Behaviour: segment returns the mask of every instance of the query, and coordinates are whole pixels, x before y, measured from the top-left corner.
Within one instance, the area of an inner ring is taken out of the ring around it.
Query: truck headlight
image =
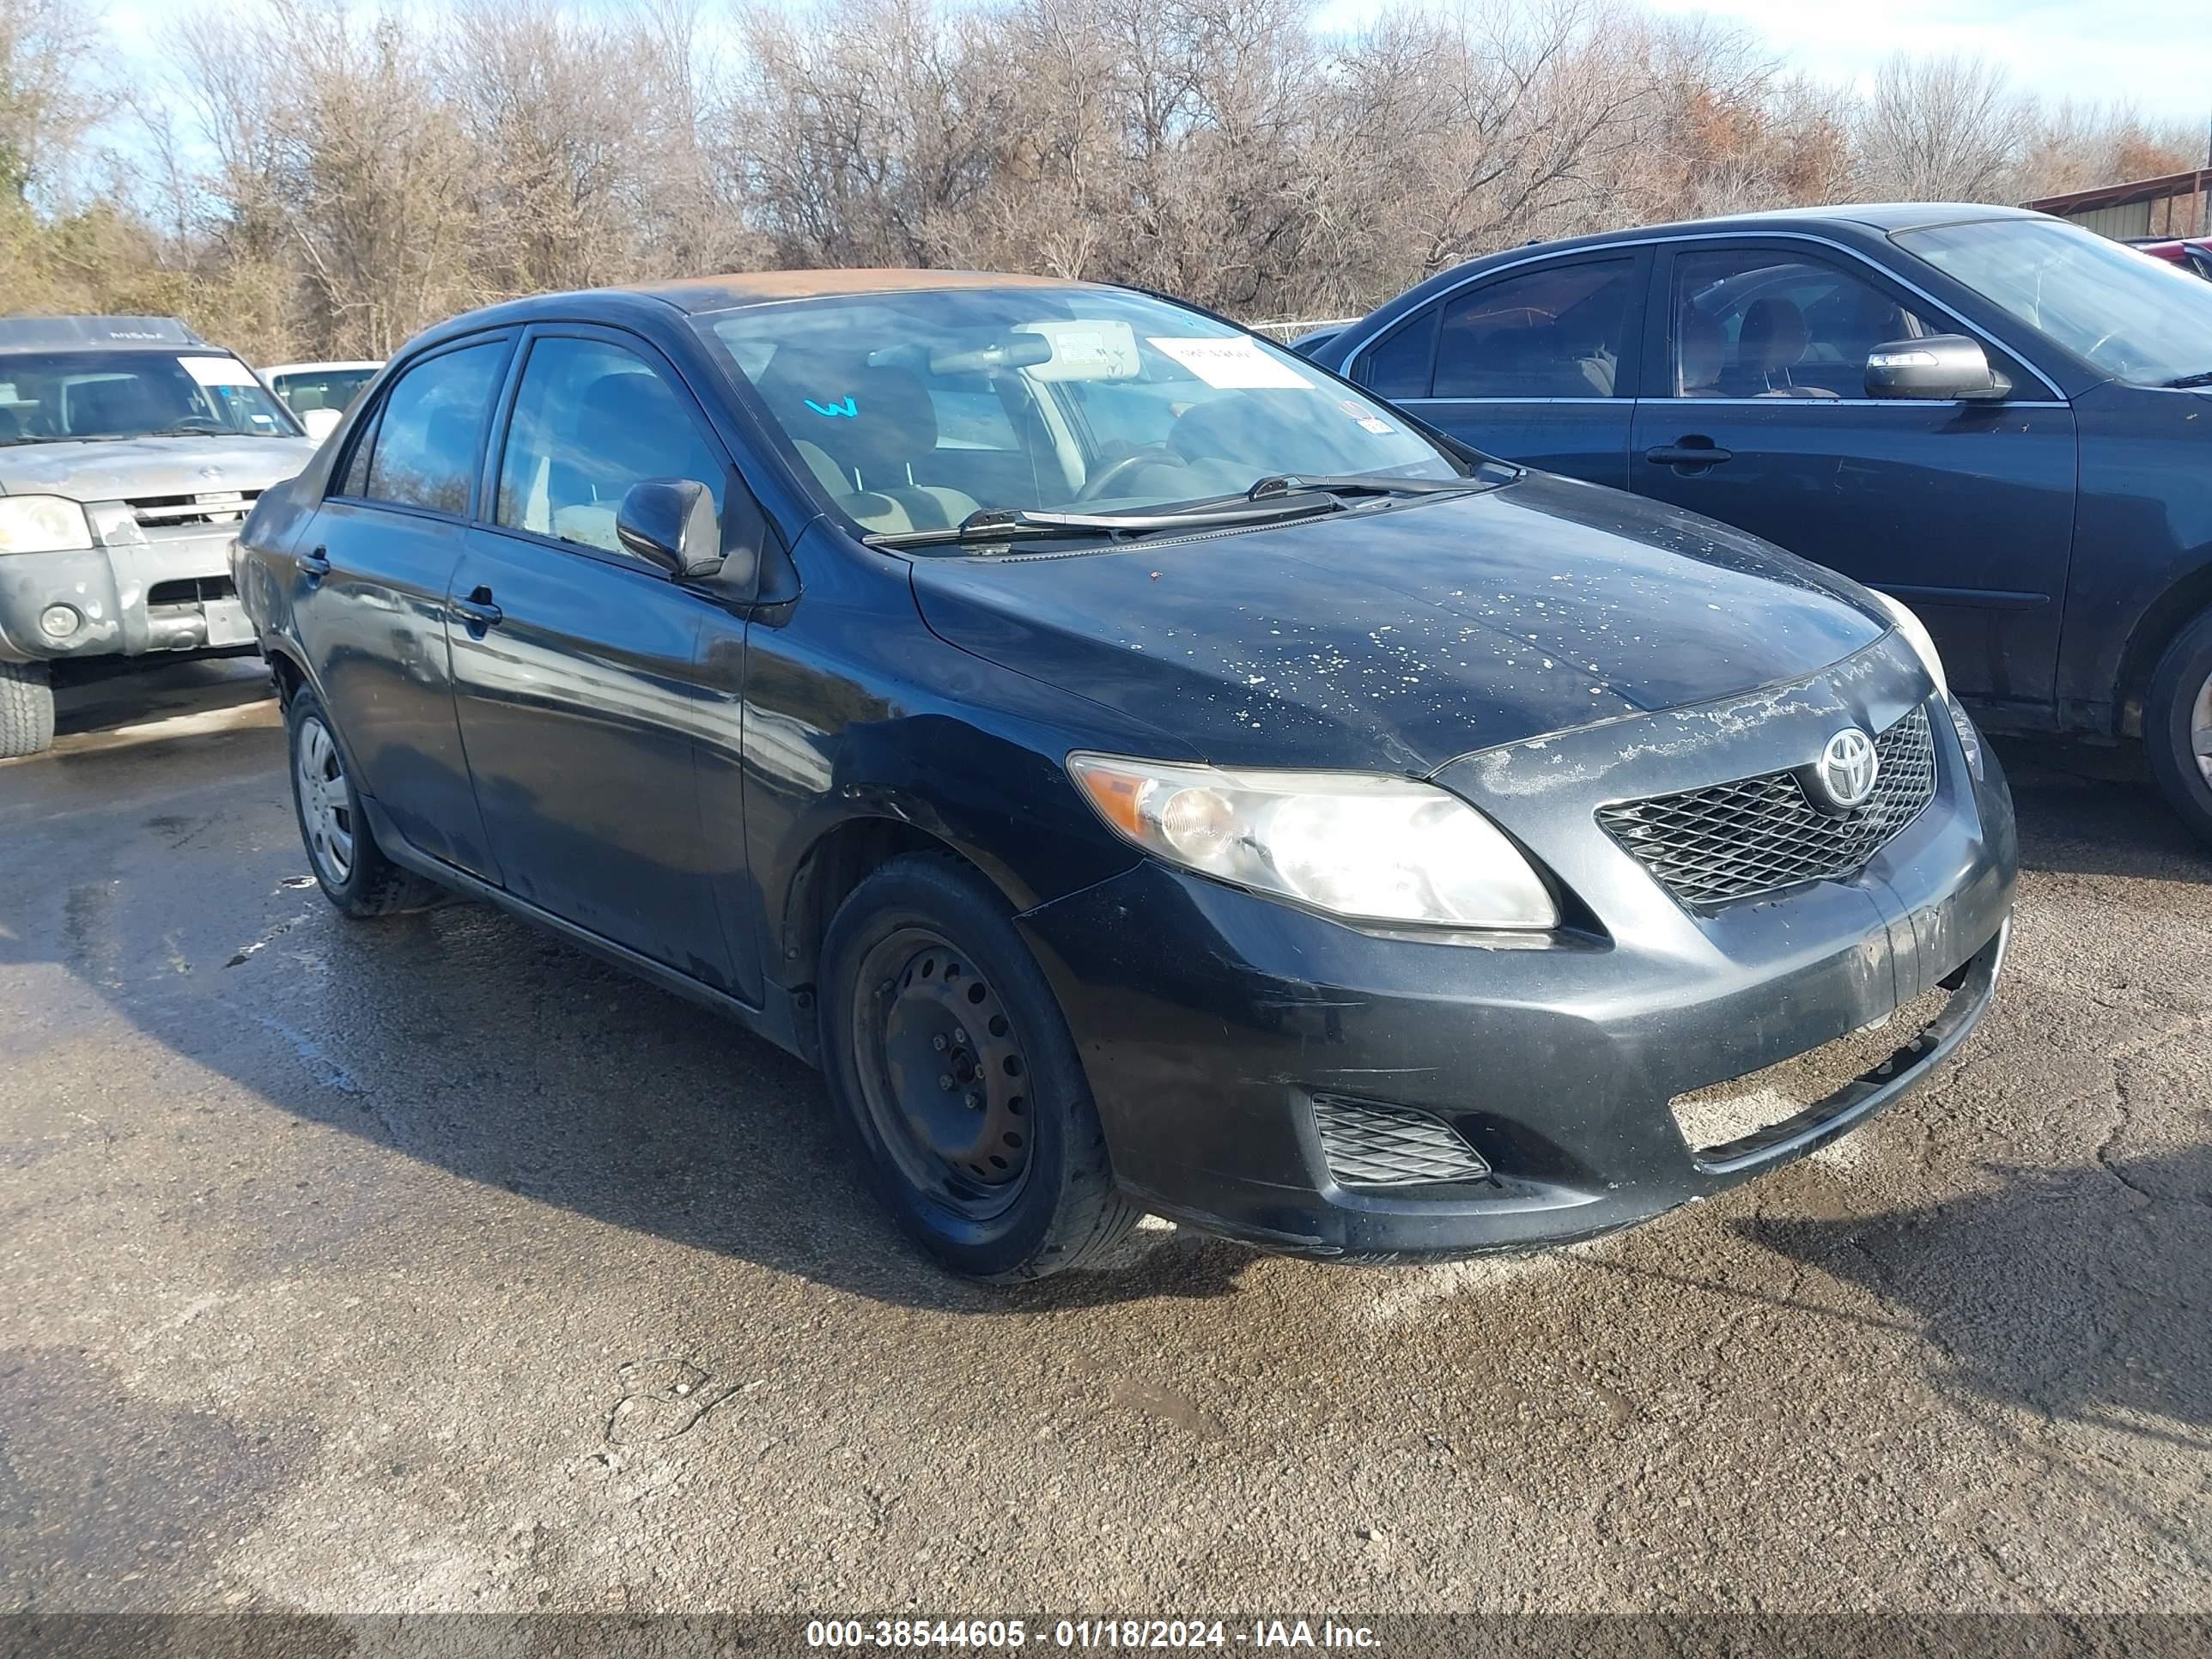
[[[84,507],[74,500],[52,495],[0,495],[0,555],[84,550],[94,546]]]
[[[1546,885],[1513,843],[1480,813],[1441,787],[1399,776],[1323,772],[1241,770],[1079,753],[1068,757],[1068,771],[1097,811],[1124,839],[1170,863],[1260,892],[1285,897],[1348,919],[1458,928],[1548,929],[1559,925],[1558,909]]]

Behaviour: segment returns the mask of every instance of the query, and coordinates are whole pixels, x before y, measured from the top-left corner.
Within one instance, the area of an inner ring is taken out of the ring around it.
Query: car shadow
[[[179,659],[106,659],[58,665],[53,672],[57,743],[67,747],[70,739],[148,726],[179,718],[213,716],[227,711],[273,703],[273,690],[266,666],[257,655],[183,658]]]
[[[2143,769],[2138,750],[2015,738],[1991,739],[2004,764],[2018,815],[2021,866],[2030,871],[2212,883],[2212,849],[2185,829]]]
[[[2212,1446],[2212,1322],[2200,1265],[2212,1211],[2212,1145],[2121,1158],[2109,1144],[2073,1166],[1996,1168],[1996,1185],[1923,1205],[1836,1219],[1746,1217],[1731,1224],[1740,1236],[1802,1265],[1852,1283],[1915,1317],[1942,1359],[1929,1375],[1947,1394],[2027,1409],[2039,1417],[2118,1429],[2204,1451]]]
[[[1141,1297],[1209,1297],[1231,1292],[1251,1252],[1167,1229],[1142,1231],[1106,1266],[1007,1290],[951,1279],[902,1237],[861,1184],[816,1071],[726,1018],[653,987],[490,906],[456,902],[424,913],[351,923],[313,888],[292,817],[280,732],[248,726],[175,743],[33,759],[7,775],[7,856],[0,861],[0,967],[60,964],[76,988],[28,975],[64,1003],[90,989],[128,1024],[181,1057],[228,1078],[277,1115],[336,1127],[454,1176],[612,1224],[906,1306],[978,1314],[1046,1312]],[[70,1016],[42,1008],[36,995],[10,997],[25,1032]],[[308,1256],[341,1245],[308,1235],[289,1242]],[[65,811],[41,820],[33,793]]]

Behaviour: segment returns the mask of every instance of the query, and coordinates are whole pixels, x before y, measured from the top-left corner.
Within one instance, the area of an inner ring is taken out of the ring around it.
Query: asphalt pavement
[[[0,768],[0,1610],[1000,1612],[1613,1610],[2212,1611],[2212,865],[2137,781],[2009,744],[2027,870],[2001,997],[1957,1062],[1929,1086],[1816,1158],[1599,1245],[1528,1258],[1379,1271],[1286,1261],[1156,1227],[1122,1267],[1005,1292],[951,1282],[910,1252],[861,1195],[808,1069],[732,1026],[482,907],[349,924],[312,889],[285,787],[282,732],[250,664],[198,664],[72,685],[56,753]]]

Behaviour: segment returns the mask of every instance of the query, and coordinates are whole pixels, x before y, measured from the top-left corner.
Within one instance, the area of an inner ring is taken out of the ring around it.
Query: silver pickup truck
[[[252,647],[254,636],[234,592],[227,554],[240,522],[263,489],[299,472],[315,450],[295,418],[243,362],[173,318],[0,318],[0,758],[38,752],[52,741],[52,663],[78,659]]]

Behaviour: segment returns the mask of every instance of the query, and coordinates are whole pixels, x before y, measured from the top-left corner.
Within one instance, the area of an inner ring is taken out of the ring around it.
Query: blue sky
[[[2145,114],[2212,123],[2212,0],[1645,0],[1661,12],[1706,12],[1747,25],[1762,34],[1788,65],[1845,84],[1863,85],[1883,58],[1901,48],[1924,53],[1978,53],[2002,64],[2024,91],[2089,102],[2130,102]],[[158,58],[161,21],[177,9],[176,0],[112,0],[106,9],[109,35],[124,54],[150,64]],[[1321,0],[1316,18],[1326,27],[1354,27],[1382,9],[1388,0]],[[434,13],[449,0],[399,0],[408,12]],[[609,0],[572,0],[582,11]],[[709,16],[725,9],[720,0],[706,0]]]

